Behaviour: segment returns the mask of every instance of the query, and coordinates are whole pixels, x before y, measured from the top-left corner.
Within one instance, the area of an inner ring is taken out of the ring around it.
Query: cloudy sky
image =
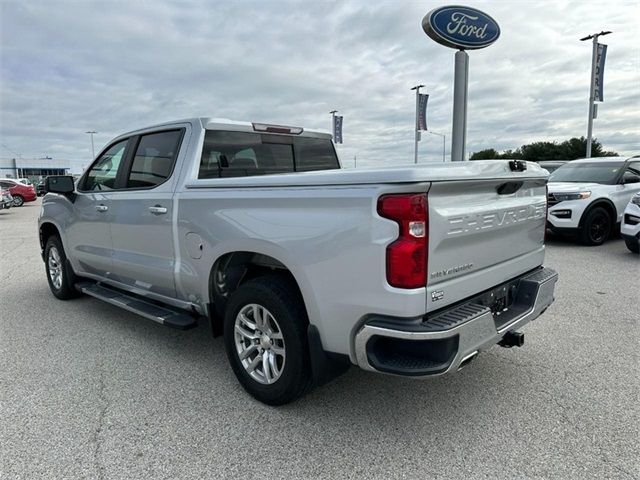
[[[414,96],[409,87],[422,82],[430,96],[428,123],[433,131],[447,134],[447,156],[450,148],[454,51],[435,43],[421,31],[421,18],[430,10],[445,3],[425,1],[206,1],[68,1],[0,0],[0,157],[42,157],[46,155],[80,164],[90,161],[91,149],[87,130],[96,130],[96,149],[124,131],[172,119],[207,116],[304,126],[311,129],[329,130],[332,108],[344,115],[344,144],[338,148],[345,165],[352,165],[357,154],[358,165],[404,164],[413,161]],[[602,40],[609,45],[605,75],[605,102],[601,104],[593,133],[606,147],[625,154],[640,153],[640,1],[502,1],[480,2],[469,0],[463,3],[482,9],[497,19],[502,31],[500,39],[489,48],[470,52],[470,71],[467,150],[515,148],[530,141],[563,139],[586,134],[591,47],[578,38],[605,29],[615,32]],[[441,160],[442,138],[425,134],[420,145],[420,161]]]

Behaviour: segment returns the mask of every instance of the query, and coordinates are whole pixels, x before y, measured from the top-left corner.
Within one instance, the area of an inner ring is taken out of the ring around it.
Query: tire
[[[579,234],[580,240],[584,245],[593,246],[602,245],[610,236],[612,229],[612,222],[609,213],[603,208],[597,207],[588,211],[584,218],[581,229]]]
[[[75,289],[74,285],[75,277],[67,266],[67,258],[60,239],[57,235],[53,235],[48,238],[45,248],[45,269],[49,286],[54,296],[62,300],[66,300],[78,297],[81,294]]]
[[[24,203],[24,198],[20,195],[14,195],[13,197],[14,201],[13,202],[13,206],[19,207],[23,205]]]
[[[628,249],[633,253],[639,254],[640,252],[640,239],[625,237],[625,243]]]
[[[225,312],[224,327],[224,339],[227,355],[232,368],[239,382],[248,393],[258,400],[266,404],[275,406],[290,403],[304,394],[310,389],[312,380],[307,337],[308,320],[305,307],[295,285],[284,277],[276,275],[255,278],[242,285],[231,295]],[[241,352],[245,353],[246,358],[241,359]],[[256,311],[259,318],[256,322]]]

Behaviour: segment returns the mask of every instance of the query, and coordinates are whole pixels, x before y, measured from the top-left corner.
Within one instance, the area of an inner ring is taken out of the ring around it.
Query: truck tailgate
[[[431,312],[493,287],[507,280],[533,269],[542,264],[544,257],[544,235],[546,219],[546,178],[541,178],[539,172],[529,177],[506,172],[495,179],[462,179],[454,181],[433,182],[428,194],[429,222],[428,276],[427,283],[427,311]]]

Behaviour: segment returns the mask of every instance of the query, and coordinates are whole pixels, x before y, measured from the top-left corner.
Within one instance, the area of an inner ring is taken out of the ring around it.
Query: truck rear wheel
[[[604,208],[596,207],[586,213],[580,232],[580,240],[585,245],[594,246],[603,244],[608,238],[612,229],[612,221],[608,213]]]
[[[53,235],[48,238],[45,248],[45,267],[49,286],[54,296],[62,300],[66,300],[78,297],[80,294],[75,288],[73,284],[73,279],[68,271],[66,257],[60,238],[56,235]]]
[[[224,323],[224,338],[227,355],[234,373],[245,390],[259,401],[271,405],[282,405],[290,402],[305,394],[311,385],[311,374],[308,344],[306,334],[308,322],[305,307],[295,286],[284,277],[275,275],[256,278],[240,286],[232,295],[227,305]]]

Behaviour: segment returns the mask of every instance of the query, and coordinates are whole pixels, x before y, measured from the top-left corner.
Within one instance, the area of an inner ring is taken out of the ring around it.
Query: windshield
[[[563,165],[552,173],[549,178],[549,182],[585,182],[592,183],[613,184],[618,176],[619,172],[623,165],[623,162],[607,162],[605,163],[576,163]]]

